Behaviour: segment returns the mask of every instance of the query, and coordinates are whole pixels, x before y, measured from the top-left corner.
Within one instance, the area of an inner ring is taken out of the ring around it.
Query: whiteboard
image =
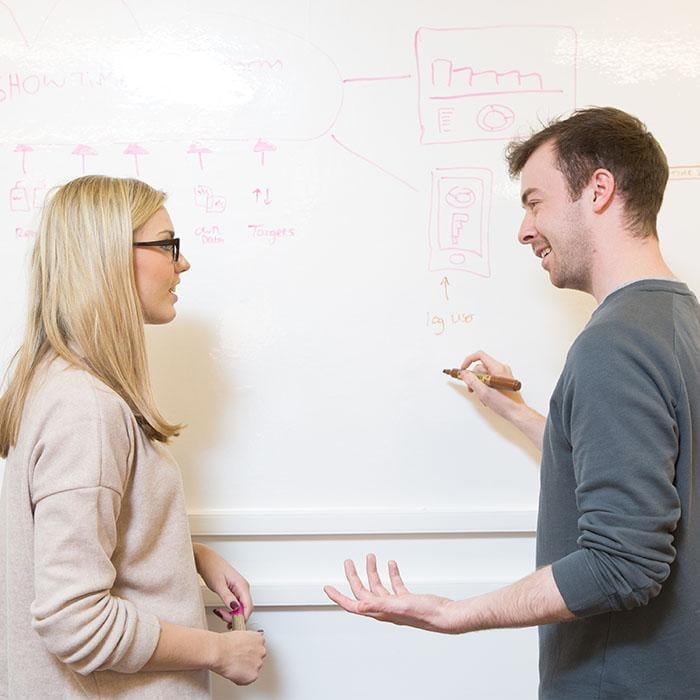
[[[480,347],[510,364],[523,384],[524,397],[543,413],[568,348],[595,306],[592,298],[553,289],[535,257],[515,240],[520,219],[519,186],[507,178],[502,153],[507,141],[576,106],[613,104],[642,117],[663,145],[673,168],[659,227],[668,264],[695,290],[700,289],[696,206],[700,183],[700,151],[696,137],[700,58],[697,39],[700,11],[690,2],[667,1],[660,17],[645,16],[632,1],[618,2],[601,17],[596,7],[554,4],[423,2],[278,2],[63,0],[0,1],[0,186],[4,191],[3,261],[2,360],[8,360],[21,338],[25,300],[25,264],[46,190],[85,173],[139,177],[169,193],[168,207],[192,270],[183,275],[176,322],[147,330],[156,395],[167,418],[189,424],[172,448],[184,471],[189,510],[374,508],[378,509],[533,510],[538,496],[537,454],[510,426],[488,414],[441,371]]]

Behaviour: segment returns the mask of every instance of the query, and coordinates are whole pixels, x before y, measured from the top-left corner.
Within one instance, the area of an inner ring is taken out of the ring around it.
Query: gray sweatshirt
[[[566,603],[578,619],[568,623],[544,625],[540,629],[540,697],[555,700],[606,698],[658,698],[699,700],[700,689],[700,307],[686,285],[672,281],[642,280],[617,290],[605,299],[570,349],[564,369],[551,400],[543,447],[537,550],[537,566],[552,564],[555,581]]]
[[[56,360],[35,381],[24,410],[18,442],[7,459],[0,508],[0,697],[16,700],[51,698],[209,698],[207,671],[158,673],[140,672],[158,644],[161,620],[192,627],[205,628],[204,610],[193,558],[180,471],[166,448],[148,441],[125,402],[114,392],[86,372],[68,367],[64,361]]]

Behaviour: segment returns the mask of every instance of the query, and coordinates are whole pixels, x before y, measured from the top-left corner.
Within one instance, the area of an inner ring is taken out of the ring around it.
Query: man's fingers
[[[473,363],[478,361],[482,363],[487,366],[490,364],[498,364],[496,360],[482,350],[479,350],[466,356],[461,365],[461,369],[466,369]]]
[[[334,587],[327,585],[323,589],[327,596],[335,603],[348,612],[358,613],[358,610],[357,606],[359,601],[351,599],[343,594]]]
[[[484,370],[476,369],[476,371],[484,371],[488,373],[500,375],[511,375],[510,368],[506,365],[500,362],[482,350],[480,350],[467,356],[461,364],[461,369],[468,369],[474,362],[479,362]]]
[[[376,618],[379,616],[378,601],[364,601],[352,599],[339,592],[334,586],[326,585],[323,590],[330,599],[344,610],[351,613]]]
[[[358,575],[353,561],[348,559],[344,563],[345,574],[351,589],[353,593],[358,600],[366,597],[370,594],[362,582]]]
[[[382,583],[377,570],[376,555],[369,553],[366,558],[366,567],[369,585],[372,593],[382,596],[389,596],[390,592],[386,589]]]
[[[388,564],[389,574],[392,587],[395,594],[400,595],[405,594],[409,592],[405,586],[400,575],[398,564],[392,560]]]

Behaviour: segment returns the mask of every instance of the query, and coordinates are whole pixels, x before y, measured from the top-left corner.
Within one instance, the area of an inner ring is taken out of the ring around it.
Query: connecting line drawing
[[[38,31],[36,36],[32,42],[27,42],[28,46],[37,41],[44,29],[49,23],[56,9],[62,4],[63,0],[56,0],[45,17]],[[143,31],[133,10],[126,0],[115,0],[117,4],[121,5],[125,10],[140,36],[143,36]]]
[[[30,42],[28,40],[16,18],[16,17],[13,11],[7,4],[7,3],[0,0],[0,7],[4,8],[8,15],[18,34],[27,48],[30,46]]]
[[[420,28],[415,35],[415,52],[419,89],[418,109],[421,128],[421,144],[451,143],[485,140],[508,140],[517,135],[519,128],[536,122],[543,112],[553,115],[567,111],[576,105],[577,38],[573,28],[562,26],[503,26],[445,29]],[[514,66],[503,50],[504,45],[509,47],[509,54],[522,55],[525,66]]]
[[[349,83],[362,82],[385,81],[410,79],[412,77],[411,73],[406,75],[392,76],[357,77],[353,78],[347,78],[342,81],[345,84]]]
[[[402,183],[404,185],[415,192],[420,191],[408,182],[400,177],[390,172],[375,162],[364,156],[354,151],[344,144],[340,142],[334,134],[331,134],[331,138],[337,145],[358,158],[368,163],[387,175]]]
[[[26,165],[26,157],[27,153],[35,151],[31,145],[27,144],[18,144],[14,150],[22,154],[22,170],[23,174],[27,174]]]

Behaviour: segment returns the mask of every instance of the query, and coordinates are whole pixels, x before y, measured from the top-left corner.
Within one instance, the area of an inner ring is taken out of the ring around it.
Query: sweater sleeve
[[[41,438],[35,446],[33,456],[32,501],[34,509],[34,575],[35,597],[31,607],[32,625],[51,652],[81,675],[103,670],[131,673],[138,671],[150,658],[159,640],[160,626],[157,617],[110,593],[117,574],[111,560],[117,544],[117,522],[133,456],[134,438],[127,408],[115,395],[96,387],[87,379],[82,379],[79,390],[71,390],[44,403]]]
[[[630,609],[646,604],[659,593],[675,557],[673,534],[680,516],[680,500],[674,484],[678,439],[673,397],[677,375],[674,357],[644,345],[643,340],[624,333],[594,332],[575,348],[575,371],[569,379],[563,404],[566,422],[569,426],[575,478],[579,528],[578,549],[552,565],[553,576],[568,608],[578,616]]]

